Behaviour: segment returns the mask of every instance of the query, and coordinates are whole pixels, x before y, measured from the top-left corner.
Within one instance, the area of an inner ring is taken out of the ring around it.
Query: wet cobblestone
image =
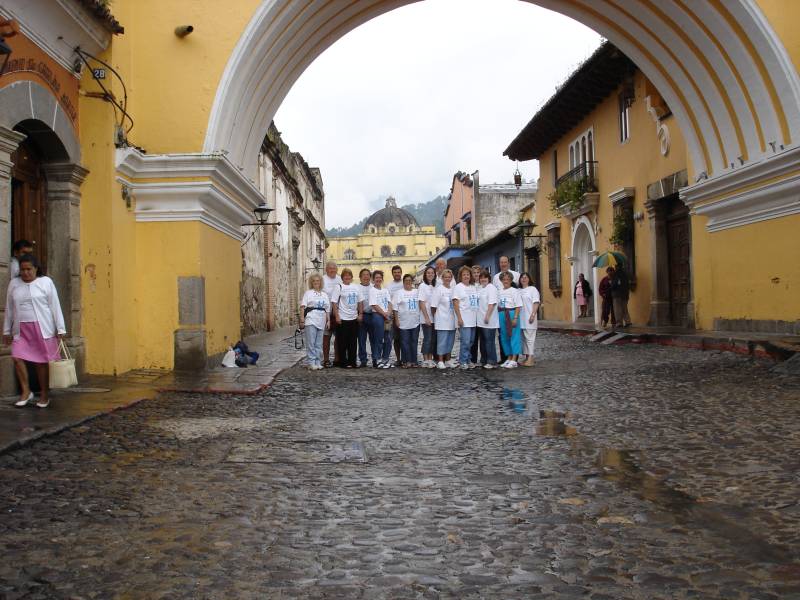
[[[800,378],[769,372],[771,366],[730,354],[650,346],[599,347],[583,338],[542,333],[536,368],[486,372],[373,370],[309,372],[296,366],[259,396],[168,394],[0,457],[0,598],[424,598],[755,599],[800,598]]]

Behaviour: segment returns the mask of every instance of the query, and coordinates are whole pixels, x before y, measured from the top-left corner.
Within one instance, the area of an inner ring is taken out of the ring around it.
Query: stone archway
[[[800,79],[790,59],[755,0],[732,0],[722,3],[711,0],[667,0],[657,3],[647,0],[525,0],[568,16],[600,32],[630,57],[658,89],[678,119],[687,141],[693,166],[702,187],[711,180],[727,177],[727,184],[742,185],[754,176],[742,167],[759,164],[795,146],[800,135]],[[226,151],[231,160],[254,179],[259,148],[266,128],[292,85],[315,58],[342,36],[365,22],[415,0],[362,0],[346,3],[329,0],[303,3],[290,0],[263,0],[231,55],[218,87],[204,143],[204,152]]]
[[[570,261],[571,265],[571,279],[572,283],[569,293],[572,304],[572,321],[578,320],[579,311],[576,300],[572,299],[573,293],[578,281],[578,276],[582,273],[591,286],[593,294],[589,304],[590,315],[596,324],[599,323],[599,309],[597,289],[597,270],[592,266],[596,253],[596,240],[592,225],[587,216],[580,216],[574,223],[572,229],[572,241]]]
[[[78,362],[78,370],[83,370],[85,353],[81,330],[80,277],[80,186],[88,173],[80,164],[80,145],[76,134],[54,97],[43,87],[31,81],[20,81],[0,89],[0,249],[0,286],[5,290],[8,282],[7,256],[11,244],[10,197],[12,166],[11,157],[23,139],[37,150],[46,184],[46,262],[49,275],[57,286],[69,336],[67,342]],[[2,353],[0,357],[0,394],[14,393],[15,378],[9,355]]]

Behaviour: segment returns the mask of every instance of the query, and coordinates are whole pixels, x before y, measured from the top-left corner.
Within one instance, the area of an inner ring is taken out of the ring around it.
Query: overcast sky
[[[292,150],[301,152],[310,165],[321,168],[326,196],[326,226],[350,225],[379,208],[378,198],[392,193],[400,204],[423,202],[448,192],[454,172],[480,170],[481,182],[509,182],[516,166],[501,153],[560,83],[600,44],[600,35],[573,20],[519,0],[425,0],[378,17],[348,34],[319,57],[297,81],[276,115],[275,123]],[[526,181],[538,177],[536,161],[519,165]]]

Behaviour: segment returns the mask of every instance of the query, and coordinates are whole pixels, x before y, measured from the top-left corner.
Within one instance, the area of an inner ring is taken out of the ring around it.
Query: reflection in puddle
[[[789,553],[784,549],[748,529],[743,523],[746,513],[740,507],[701,504],[690,495],[671,487],[663,480],[641,469],[636,463],[635,453],[629,450],[611,449],[601,449],[597,457],[597,464],[603,471],[602,475],[603,479],[614,482],[623,488],[631,491],[639,497],[669,511],[677,521],[691,528],[706,529],[727,540],[739,549],[739,553],[759,562],[788,563],[791,559]]]
[[[542,436],[564,436],[568,437],[577,435],[577,428],[566,424],[564,420],[570,417],[570,413],[553,410],[539,410],[539,415],[540,419],[535,427],[535,434]]]
[[[527,401],[526,396],[521,389],[513,388],[503,388],[501,398],[505,403],[506,401],[509,409],[516,413],[525,413],[527,409]]]

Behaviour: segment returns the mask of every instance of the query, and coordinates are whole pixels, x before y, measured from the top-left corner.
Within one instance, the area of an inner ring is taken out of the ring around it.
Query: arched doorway
[[[596,253],[596,242],[591,223],[586,217],[582,216],[578,218],[573,227],[571,264],[572,268],[572,286],[569,293],[571,299],[579,278],[579,274],[583,274],[585,278],[590,284],[593,294],[589,302],[588,312],[589,318],[579,319],[579,310],[576,299],[572,299],[572,321],[586,320],[584,321],[597,323],[599,312],[597,302],[597,282],[596,269],[592,266]]]

